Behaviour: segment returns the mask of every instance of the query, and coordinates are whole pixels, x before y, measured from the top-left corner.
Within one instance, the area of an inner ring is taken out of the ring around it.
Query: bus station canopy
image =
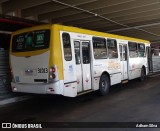
[[[0,30],[8,30],[13,31],[17,29],[42,23],[55,23],[72,26],[93,30],[97,31],[106,32],[133,37],[149,40],[154,43],[160,43],[160,0],[29,0],[23,1],[25,0],[0,0],[0,13],[3,14],[0,18]],[[11,20],[9,21],[2,19],[4,15],[12,16]],[[15,23],[15,27],[11,26]]]

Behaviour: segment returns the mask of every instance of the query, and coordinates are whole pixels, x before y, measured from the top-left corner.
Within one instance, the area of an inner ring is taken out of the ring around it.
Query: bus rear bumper
[[[54,94],[63,95],[63,88],[61,88],[60,83],[60,81],[56,81],[58,82],[50,83],[40,83],[32,84],[28,83],[26,84],[22,83],[24,84],[18,83],[11,82],[13,83],[11,83],[12,91],[15,92],[31,93],[38,94]]]

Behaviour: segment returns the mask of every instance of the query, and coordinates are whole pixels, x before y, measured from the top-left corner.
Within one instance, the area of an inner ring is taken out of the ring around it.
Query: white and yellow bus
[[[72,97],[75,97],[82,94],[98,90],[101,95],[104,95],[108,93],[110,86],[120,83],[124,83],[132,79],[139,78],[143,81],[145,76],[149,73],[148,54],[150,46],[150,42],[145,40],[104,33],[72,27],[55,24],[49,25],[42,25],[24,29],[17,31],[12,34],[10,53],[10,64],[12,71],[12,80],[11,84],[13,92],[37,93],[38,94],[55,94]]]

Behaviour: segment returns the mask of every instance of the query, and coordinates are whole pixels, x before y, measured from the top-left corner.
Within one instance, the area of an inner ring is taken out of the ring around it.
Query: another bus
[[[146,40],[139,39],[105,33],[98,32],[79,28],[60,25],[56,24],[48,24],[28,28],[17,31],[12,34],[10,53],[10,64],[12,72],[12,80],[11,85],[13,92],[37,93],[38,94],[54,94],[66,96],[71,97],[75,97],[79,95],[98,90],[101,95],[104,95],[108,93],[110,86],[120,83],[124,83],[132,79],[138,78],[143,81],[145,77],[149,72],[149,64],[148,60],[149,56],[150,42]]]

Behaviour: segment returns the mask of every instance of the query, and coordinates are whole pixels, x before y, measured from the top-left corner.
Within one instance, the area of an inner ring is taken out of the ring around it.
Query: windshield
[[[12,45],[12,52],[20,52],[33,51],[42,49],[46,49],[49,48],[50,36],[50,30],[35,30],[37,31],[33,31],[27,32],[13,36]]]

